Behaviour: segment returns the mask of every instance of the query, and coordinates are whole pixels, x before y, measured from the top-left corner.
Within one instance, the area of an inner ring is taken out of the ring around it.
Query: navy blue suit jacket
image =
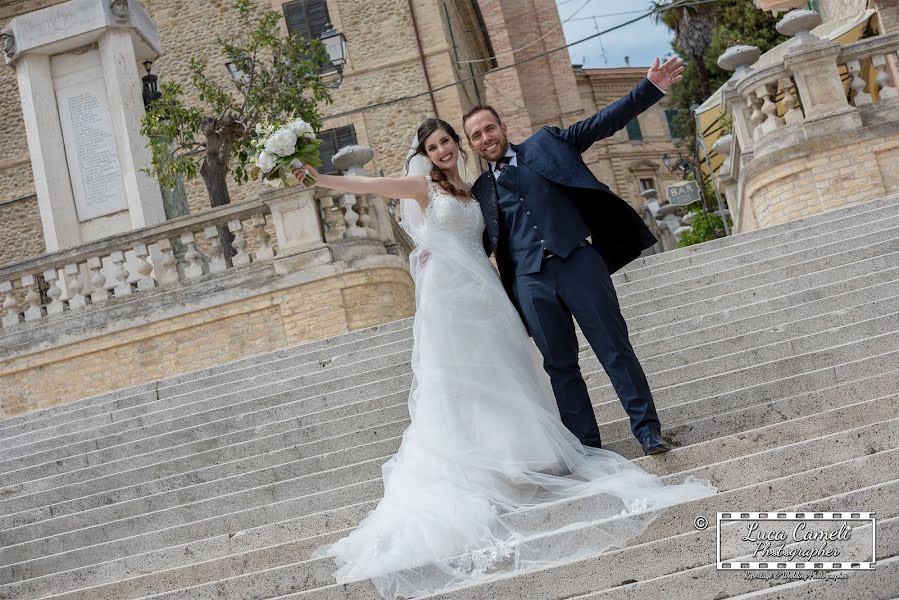
[[[638,257],[643,250],[655,244],[657,240],[634,209],[595,177],[583,161],[581,154],[597,141],[610,136],[622,129],[634,118],[665,96],[652,82],[645,78],[629,94],[588,118],[564,129],[546,126],[515,147],[519,169],[519,193],[524,197],[540,230],[563,240],[567,229],[579,229],[569,223],[561,222],[552,213],[552,200],[564,194],[574,202],[583,221],[591,232],[593,245],[602,256],[611,274]],[[484,246],[488,255],[495,253],[502,281],[511,299],[515,302],[511,290],[515,275],[504,250],[503,233],[499,224],[499,205],[493,178],[488,169],[474,183],[473,192],[480,204],[485,220]],[[567,240],[572,246],[581,240]]]

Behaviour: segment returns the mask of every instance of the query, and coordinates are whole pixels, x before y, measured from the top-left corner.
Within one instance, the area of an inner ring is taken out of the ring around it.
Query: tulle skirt
[[[338,567],[334,578],[341,583],[370,579],[384,598],[413,598],[529,570],[550,567],[594,556],[625,544],[643,532],[664,507],[716,493],[709,482],[690,477],[681,484],[668,486],[615,452],[583,446],[563,425],[541,357],[504,290],[497,273],[480,248],[435,231],[410,258],[417,299],[412,357],[413,381],[409,396],[410,422],[397,453],[382,466],[384,497],[348,536],[315,551],[314,557],[332,556]],[[422,251],[430,253],[426,265],[421,267]]]

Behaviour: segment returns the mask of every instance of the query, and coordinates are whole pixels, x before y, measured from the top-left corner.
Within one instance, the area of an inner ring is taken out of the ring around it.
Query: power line
[[[590,35],[574,42],[538,54],[504,66],[491,69],[490,73],[509,69],[566,49],[633,24],[651,16],[657,12],[670,9],[714,3],[721,0],[683,0],[660,8],[647,11],[638,17]],[[421,93],[404,96],[331,115],[324,117],[325,120],[334,119],[359,113],[365,111],[427,96],[432,92],[427,91]],[[432,90],[434,93],[460,85],[479,78],[483,78],[485,74],[481,74],[461,79],[452,83],[437,87]]]
[[[541,41],[559,29],[576,15],[593,0],[586,0],[574,13],[549,31],[531,42],[519,48],[515,49],[484,59],[478,59],[461,61],[457,61],[461,63],[474,63],[493,62],[497,58],[505,56],[513,55]]]

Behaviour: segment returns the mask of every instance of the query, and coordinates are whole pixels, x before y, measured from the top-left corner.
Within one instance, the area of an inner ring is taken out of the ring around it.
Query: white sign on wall
[[[82,222],[123,211],[128,208],[106,89],[102,71],[91,69],[78,74],[84,77],[74,83],[71,79],[56,89],[58,108],[78,220]]]

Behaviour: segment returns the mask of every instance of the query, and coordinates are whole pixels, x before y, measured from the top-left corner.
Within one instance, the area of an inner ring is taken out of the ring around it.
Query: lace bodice
[[[430,228],[435,228],[458,237],[466,247],[482,254],[484,253],[482,238],[485,225],[479,204],[475,198],[458,198],[451,195],[432,180],[429,174],[426,176],[429,202],[424,215],[424,223]]]

